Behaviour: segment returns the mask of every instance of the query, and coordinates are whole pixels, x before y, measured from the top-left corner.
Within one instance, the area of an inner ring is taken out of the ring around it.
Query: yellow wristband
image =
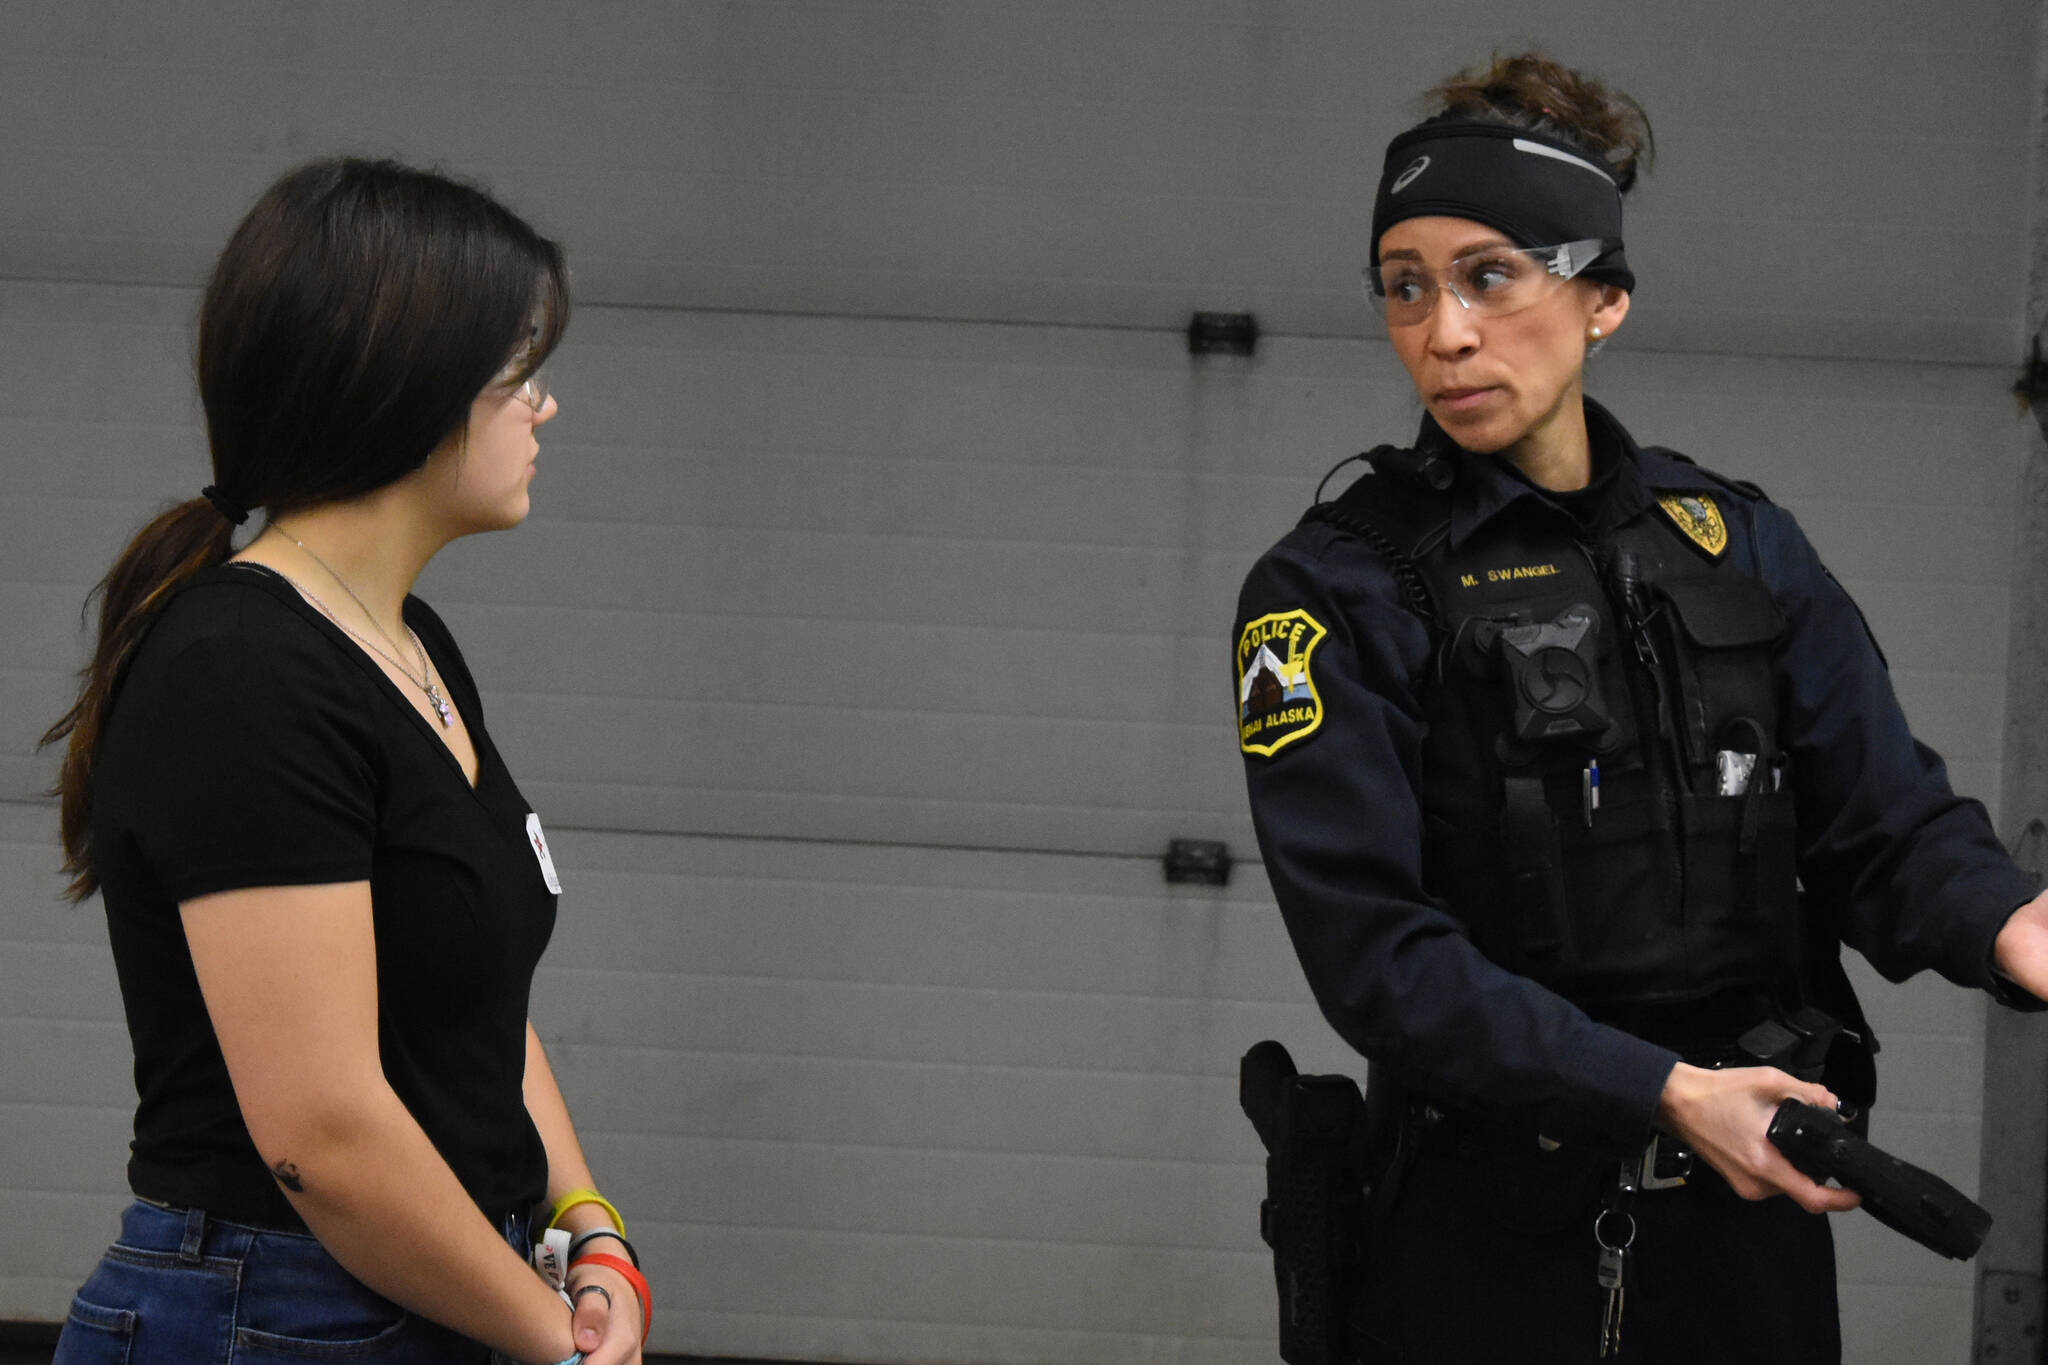
[[[551,1229],[557,1227],[566,1213],[579,1205],[594,1203],[602,1207],[607,1213],[621,1235],[625,1232],[623,1219],[616,1207],[595,1190],[584,1188],[570,1191],[559,1199],[553,1206],[551,1217],[547,1226]]]

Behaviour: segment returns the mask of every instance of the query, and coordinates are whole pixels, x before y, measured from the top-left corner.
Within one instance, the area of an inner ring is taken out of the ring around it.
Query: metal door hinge
[[[1219,841],[1173,839],[1164,858],[1165,880],[1170,884],[1181,883],[1223,886],[1228,884],[1232,862],[1226,843]]]
[[[1976,1344],[1973,1359],[1978,1365],[2035,1365],[2043,1359],[2042,1319],[2043,1297],[2043,1276],[2029,1273],[1985,1271],[1978,1279]]]

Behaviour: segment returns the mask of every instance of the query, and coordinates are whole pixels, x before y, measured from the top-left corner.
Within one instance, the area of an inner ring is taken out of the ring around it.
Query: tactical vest
[[[1552,989],[1599,1018],[1677,1047],[1740,1024],[1742,1013],[1807,1004],[1791,781],[1780,744],[1771,652],[1786,622],[1742,552],[1709,557],[1655,504],[1612,535],[1591,541],[1568,513],[1538,498],[1515,499],[1454,549],[1448,539],[1453,468],[1441,458],[1384,447],[1368,456],[1375,472],[1307,515],[1365,538],[1393,560],[1401,589],[1432,630],[1432,660],[1421,694],[1428,721],[1421,765],[1425,886],[1458,916],[1487,957]],[[1702,476],[1701,488],[1724,507],[1730,495]],[[1721,1020],[1713,1002],[1740,1002]]]

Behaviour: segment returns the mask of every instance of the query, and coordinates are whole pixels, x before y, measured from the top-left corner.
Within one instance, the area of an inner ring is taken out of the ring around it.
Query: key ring
[[[1594,1229],[1596,1243],[1601,1249],[1611,1252],[1624,1252],[1631,1247],[1636,1233],[1636,1223],[1631,1213],[1622,1208],[1606,1208],[1596,1215]],[[1610,1217],[1618,1218],[1626,1222],[1626,1234],[1618,1244],[1611,1243],[1603,1230],[1606,1222]]]

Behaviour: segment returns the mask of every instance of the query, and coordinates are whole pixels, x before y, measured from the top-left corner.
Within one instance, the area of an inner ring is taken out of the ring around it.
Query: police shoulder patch
[[[1241,752],[1270,758],[1287,746],[1316,733],[1323,721],[1323,709],[1311,669],[1312,654],[1328,631],[1305,610],[1297,609],[1257,617],[1243,627],[1235,650]]]
[[[1726,551],[1729,541],[1728,528],[1722,512],[1711,497],[1703,493],[1664,494],[1658,499],[1659,505],[1678,529],[1698,549],[1712,559],[1717,559]]]

